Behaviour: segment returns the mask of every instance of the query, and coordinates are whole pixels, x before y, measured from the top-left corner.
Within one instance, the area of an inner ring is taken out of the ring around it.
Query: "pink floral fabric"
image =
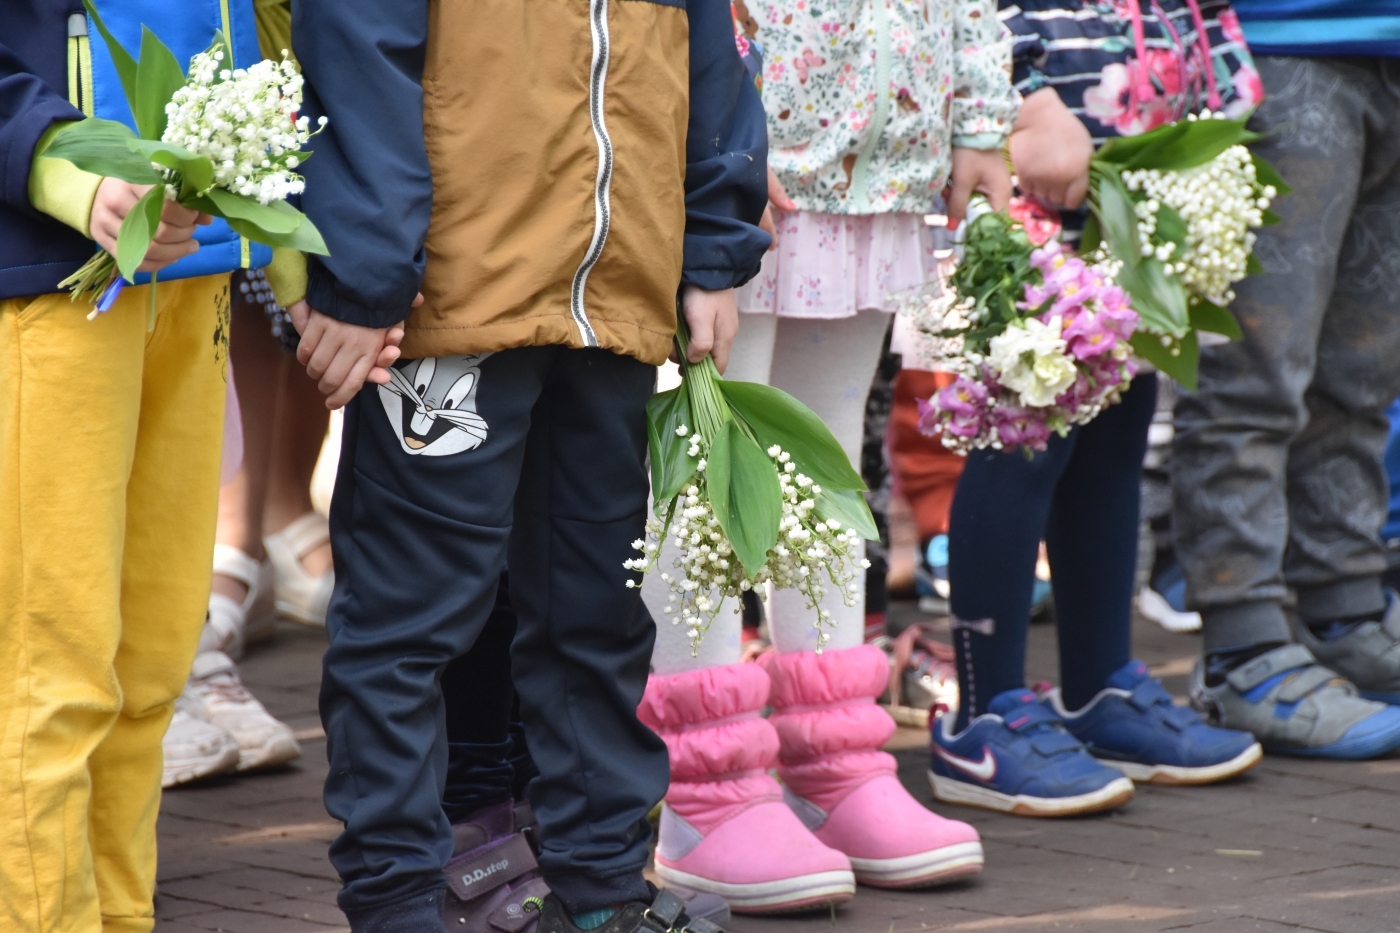
[[[775,213],[778,247],[766,254],[759,275],[737,292],[740,312],[773,313],[786,317],[828,319],[850,317],[863,310],[897,311],[899,294],[938,279],[931,233],[920,214],[905,213],[848,215],[800,211]]]

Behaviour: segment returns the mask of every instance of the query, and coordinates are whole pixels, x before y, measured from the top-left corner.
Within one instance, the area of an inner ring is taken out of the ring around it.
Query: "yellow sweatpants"
[[[228,275],[159,283],[155,327],[148,333],[149,288],[127,287],[112,310],[89,323],[86,306],[59,295],[0,301],[0,930],[10,933],[147,933],[152,930],[163,737],[193,660],[209,596],[219,474],[229,318]]]

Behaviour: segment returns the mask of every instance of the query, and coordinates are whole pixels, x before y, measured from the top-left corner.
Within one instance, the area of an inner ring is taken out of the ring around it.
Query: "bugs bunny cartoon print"
[[[389,369],[391,382],[378,388],[379,398],[405,453],[417,456],[443,456],[476,449],[486,440],[488,424],[476,411],[476,395],[481,376],[479,365],[490,353],[400,361]]]

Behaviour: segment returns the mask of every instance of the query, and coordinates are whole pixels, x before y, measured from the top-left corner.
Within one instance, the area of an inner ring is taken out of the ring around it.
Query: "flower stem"
[[[679,314],[676,338],[680,353],[683,380],[687,388],[696,422],[695,428],[707,444],[711,443],[724,423],[734,417],[718,388],[718,383],[722,378],[715,366],[712,358],[707,356],[698,363],[690,363],[685,359],[690,337],[683,313]]]

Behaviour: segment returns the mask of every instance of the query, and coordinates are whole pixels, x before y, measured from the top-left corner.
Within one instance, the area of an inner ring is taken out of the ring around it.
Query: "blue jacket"
[[[477,353],[533,344],[599,346],[655,363],[665,359],[674,333],[676,290],[684,282],[713,290],[739,285],[755,274],[770,239],[756,226],[766,203],[766,126],[761,101],[737,51],[728,0],[490,0],[469,4],[430,4],[429,0],[298,0],[292,14],[295,49],[307,80],[307,114],[330,119],[314,146],[302,207],[326,237],[330,257],[310,257],[307,298],[312,307],[346,322],[382,327],[408,318],[403,351],[409,357]],[[409,315],[410,302],[421,290],[426,304]]]
[[[1400,0],[1234,0],[1232,5],[1237,13],[1247,41],[1256,54],[1306,57],[1340,55],[1400,57]]]
[[[90,258],[96,245],[73,229],[37,211],[30,204],[28,189],[36,144],[51,124],[92,115],[134,124],[107,49],[83,12],[81,0],[3,0],[0,4],[0,298],[57,292],[57,284]],[[95,0],[106,25],[134,56],[139,50],[142,23],[149,25],[182,63],[209,45],[216,30],[227,28],[232,37],[236,64],[245,65],[261,59],[250,0],[197,3],[183,0]],[[242,241],[222,220],[197,232],[201,251],[161,271],[161,279],[199,276],[264,265],[270,258],[270,249]],[[141,273],[138,283],[150,277]]]

